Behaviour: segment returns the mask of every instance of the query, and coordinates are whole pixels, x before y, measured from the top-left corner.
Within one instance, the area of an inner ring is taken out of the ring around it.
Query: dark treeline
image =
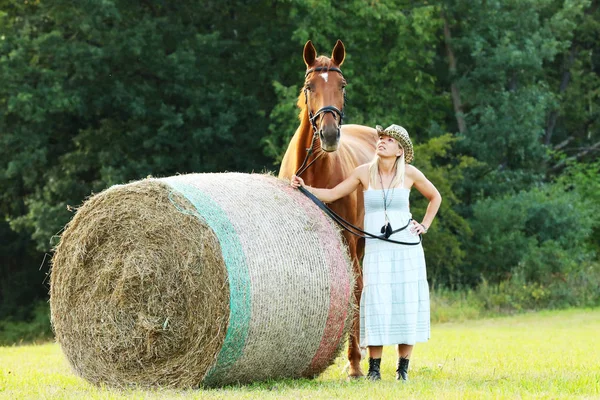
[[[47,300],[49,260],[62,228],[87,196],[113,185],[147,177],[194,172],[278,170],[277,164],[298,123],[296,100],[303,83],[302,45],[310,38],[321,53],[328,53],[338,38],[346,44],[347,56],[343,69],[349,98],[345,122],[372,125],[398,123],[407,128],[417,146],[415,165],[426,173],[444,195],[444,205],[425,242],[431,285],[455,290],[484,288],[501,303],[519,302],[536,308],[599,304],[600,265],[596,259],[600,245],[600,187],[598,155],[600,148],[600,16],[599,1],[520,0],[423,2],[390,0],[342,2],[302,0],[261,1],[210,0],[169,2],[161,0],[130,1],[0,0],[0,321],[27,321],[34,318],[36,307]],[[414,199],[413,213],[422,216],[424,202]]]

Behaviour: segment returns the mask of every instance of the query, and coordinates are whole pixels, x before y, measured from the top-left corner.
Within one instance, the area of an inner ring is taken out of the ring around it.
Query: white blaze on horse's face
[[[344,91],[345,81],[342,74],[336,71],[328,71],[328,65],[317,65],[310,67],[325,69],[313,75],[309,75],[306,85],[309,91],[307,92],[309,109],[314,115],[314,130],[319,136],[321,144],[321,149],[327,152],[333,152],[338,150],[340,137],[341,113],[344,107]]]
[[[315,134],[320,138],[321,149],[327,152],[332,152],[337,150],[339,145],[341,130],[340,128],[343,116],[345,87],[346,83],[342,74],[338,67],[329,63],[317,64],[308,65],[304,87],[304,91],[305,101],[307,105],[307,113]],[[333,72],[328,69],[333,67]],[[329,82],[331,77],[331,85]]]

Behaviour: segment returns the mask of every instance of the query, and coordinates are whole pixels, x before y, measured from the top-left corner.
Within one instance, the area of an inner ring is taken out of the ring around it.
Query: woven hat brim
[[[405,154],[405,162],[410,163],[413,161],[414,157],[414,152],[413,148],[412,143],[408,141],[403,137],[397,138],[395,136],[395,138],[403,149]]]
[[[414,151],[412,143],[408,137],[402,136],[399,132],[392,130],[388,131],[383,129],[381,126],[377,125],[376,128],[378,135],[381,136],[385,135],[393,138],[397,141],[404,151],[405,158],[405,162],[410,163],[414,160]]]

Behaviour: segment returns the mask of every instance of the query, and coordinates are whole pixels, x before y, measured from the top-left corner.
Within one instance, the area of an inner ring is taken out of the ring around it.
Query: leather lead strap
[[[422,241],[422,236],[419,234],[419,241],[414,243],[408,242],[404,242],[388,239],[383,236],[377,236],[367,232],[359,228],[345,220],[328,207],[315,196],[306,189],[301,186],[298,189],[310,199],[323,211],[343,228],[352,234],[360,238],[369,238],[381,240],[392,243],[406,245],[419,245]],[[401,228],[392,232],[395,233],[407,228],[410,224],[410,219],[408,224]]]

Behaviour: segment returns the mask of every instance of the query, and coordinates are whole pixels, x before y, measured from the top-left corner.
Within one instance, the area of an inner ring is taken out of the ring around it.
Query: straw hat
[[[400,146],[403,148],[405,157],[405,162],[410,163],[414,160],[414,152],[412,143],[408,133],[405,128],[395,124],[392,124],[384,130],[380,125],[377,125],[376,128],[378,135],[381,136],[385,135],[393,138],[398,141]]]

